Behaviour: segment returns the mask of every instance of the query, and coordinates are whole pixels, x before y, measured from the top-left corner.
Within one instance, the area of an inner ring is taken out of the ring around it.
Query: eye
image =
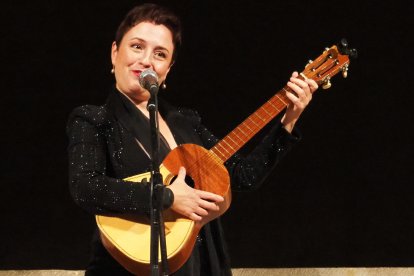
[[[158,51],[154,53],[155,57],[159,59],[163,59],[167,58],[167,54],[165,52],[161,51]]]
[[[131,45],[132,48],[138,50],[142,50],[143,48],[143,46],[142,45],[138,43],[135,43]]]

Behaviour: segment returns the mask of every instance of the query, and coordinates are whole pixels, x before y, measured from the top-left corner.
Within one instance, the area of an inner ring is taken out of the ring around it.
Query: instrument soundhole
[[[190,177],[192,176],[186,175],[185,177],[185,181],[187,185],[193,188],[195,187],[195,185],[194,180]],[[174,176],[173,176],[170,182],[171,184],[176,180],[177,176],[178,175]]]

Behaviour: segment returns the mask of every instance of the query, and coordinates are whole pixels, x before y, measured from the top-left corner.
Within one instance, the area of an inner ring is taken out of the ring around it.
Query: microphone
[[[150,69],[147,69],[140,73],[139,80],[140,85],[151,93],[151,94],[156,93],[157,93],[158,89],[158,76],[156,72]]]

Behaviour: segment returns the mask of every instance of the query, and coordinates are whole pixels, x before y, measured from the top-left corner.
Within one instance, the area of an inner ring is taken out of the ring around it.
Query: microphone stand
[[[158,89],[158,85],[151,85],[149,91],[151,96],[148,102],[147,108],[149,112],[151,136],[151,167],[150,207],[151,233],[150,254],[151,276],[160,276],[160,271],[158,257],[158,246],[160,246],[161,252],[161,267],[162,275],[168,275],[169,273],[166,248],[165,231],[164,223],[162,215],[163,203],[163,195],[164,191],[163,178],[160,172],[159,147],[160,141],[159,137],[158,110],[158,101],[157,97]]]

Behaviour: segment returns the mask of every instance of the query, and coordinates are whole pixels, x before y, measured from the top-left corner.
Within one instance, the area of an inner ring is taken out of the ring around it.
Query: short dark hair
[[[181,23],[179,18],[169,9],[156,4],[150,3],[139,5],[130,10],[118,27],[115,38],[115,42],[117,46],[119,46],[124,35],[132,28],[138,24],[142,22],[149,22],[153,23],[157,25],[164,25],[171,31],[173,38],[174,50],[172,60],[173,62],[176,58],[178,49],[181,45],[182,40],[181,33]]]

